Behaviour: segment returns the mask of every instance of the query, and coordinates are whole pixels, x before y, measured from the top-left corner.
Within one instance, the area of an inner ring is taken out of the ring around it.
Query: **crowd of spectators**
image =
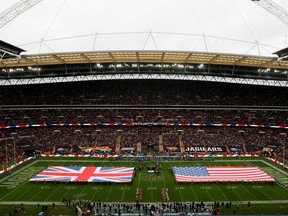
[[[233,110],[201,110],[187,109],[183,110],[151,109],[131,109],[127,110],[117,109],[71,109],[67,108],[58,110],[52,109],[30,110],[0,110],[0,119],[1,125],[5,125],[40,124],[44,123],[48,124],[67,123],[176,123],[215,124],[221,123],[230,124],[253,124],[276,125],[288,125],[288,120],[287,111],[243,110],[239,111]]]
[[[100,105],[193,105],[243,105],[266,106],[288,106],[287,97],[288,92],[287,88],[262,86],[242,85],[222,83],[204,82],[157,80],[118,80],[115,81],[79,82],[38,85],[16,86],[4,86],[0,87],[0,105],[27,105],[52,104],[56,105],[60,104],[69,105],[73,104]]]
[[[215,216],[217,211],[217,207],[213,203],[209,202],[194,202],[180,203],[176,202],[150,203],[110,203],[92,202],[86,201],[85,205],[82,206],[88,207],[89,211],[97,213],[94,215],[119,215],[127,213],[138,215],[165,215],[165,213],[177,215],[185,215],[189,213],[198,213],[204,215],[210,215],[213,213],[213,209],[215,209]],[[227,208],[229,207],[229,202]],[[231,203],[230,206],[231,208]]]
[[[1,143],[4,148],[0,148],[0,156],[2,164],[6,162],[6,147],[8,154],[8,161],[14,158],[14,140],[16,145],[16,151],[17,159],[22,158],[24,151],[17,143],[28,138],[33,148],[32,154],[93,154],[103,154],[107,152],[111,154],[127,154],[136,155],[140,153],[146,154],[150,153],[162,155],[174,155],[180,153],[180,146],[182,141],[186,153],[191,154],[199,153],[197,154],[230,154],[235,153],[239,154],[252,153],[262,153],[264,146],[272,150],[276,149],[277,156],[282,157],[282,147],[284,142],[283,135],[280,130],[270,129],[246,128],[200,127],[180,127],[176,128],[170,127],[146,127],[62,127],[34,128],[2,130],[1,133],[2,138]],[[164,152],[161,152],[159,146],[162,135]],[[120,141],[120,152],[116,152],[115,145]],[[16,137],[10,140],[11,134],[17,133]],[[136,147],[140,143],[140,150]],[[181,141],[178,136],[182,136]],[[117,137],[120,137],[119,141]]]
[[[200,82],[184,81],[143,81],[136,81],[111,81],[83,82],[40,85],[10,86],[0,86],[0,125],[5,126],[14,125],[72,123],[145,123],[146,126],[139,127],[54,127],[6,129],[0,131],[1,135],[0,162],[5,163],[15,158],[19,159],[23,157],[25,153],[17,143],[24,139],[28,139],[36,153],[57,153],[68,154],[99,153],[108,152],[114,154],[134,154],[151,152],[162,155],[181,152],[180,144],[184,146],[185,151],[192,154],[198,151],[190,147],[219,147],[219,152],[232,153],[230,152],[244,153],[259,152],[265,147],[273,145],[277,147],[274,153],[277,157],[283,156],[283,150],[279,146],[288,142],[283,139],[284,130],[254,128],[196,127],[164,127],[156,126],[149,123],[164,123],[227,124],[288,125],[287,108],[288,104],[287,97],[288,93],[287,88]],[[160,138],[164,146],[163,151],[159,151]],[[11,139],[11,133],[18,134]],[[120,144],[120,152],[116,151]]]

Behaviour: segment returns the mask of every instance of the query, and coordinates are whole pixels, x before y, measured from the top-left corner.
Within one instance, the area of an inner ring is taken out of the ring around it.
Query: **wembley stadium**
[[[127,215],[288,215],[288,154],[287,148],[288,111],[288,2],[284,0],[136,0],[12,0],[8,1],[0,0],[0,164],[0,215]]]

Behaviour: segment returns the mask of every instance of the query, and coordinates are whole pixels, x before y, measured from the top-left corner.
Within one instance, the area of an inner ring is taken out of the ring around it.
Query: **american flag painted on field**
[[[256,167],[232,166],[218,166],[212,167],[173,167],[173,171],[175,178],[177,182],[216,182],[214,181],[223,182],[232,181],[236,182],[249,181],[261,181],[276,182],[273,178],[263,171]]]
[[[133,177],[134,167],[91,167],[69,166],[50,166],[38,174],[29,181],[43,181],[50,182],[48,181],[63,182],[131,182]]]

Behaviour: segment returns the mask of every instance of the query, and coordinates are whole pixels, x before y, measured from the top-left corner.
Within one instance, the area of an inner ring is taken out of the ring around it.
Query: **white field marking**
[[[39,203],[41,205],[49,205],[53,203],[53,202],[57,205],[66,206],[66,204],[58,201],[19,201],[2,201],[1,200],[0,205],[20,205],[22,202],[24,206],[25,205],[30,205],[35,206]],[[231,200],[232,204],[238,203],[241,204],[246,204],[250,201],[252,205],[253,204],[288,204],[288,200],[262,200],[260,201],[256,200],[254,201],[249,200],[235,201]],[[163,202],[143,202],[143,204],[160,204]],[[105,202],[108,203],[121,203],[116,201],[117,202]],[[169,203],[173,203],[175,202],[171,202]],[[190,202],[186,202],[184,203],[188,203]],[[128,202],[123,202],[126,203]],[[220,199],[219,201],[221,201]]]
[[[98,190],[103,190],[103,187],[98,186],[96,187],[91,187],[91,189]]]
[[[281,194],[270,185],[269,186],[271,189],[272,190],[281,196],[284,196]]]
[[[1,198],[0,200],[2,200],[8,196],[16,190],[17,189],[18,191],[20,187],[21,188],[25,183],[26,185],[26,182],[24,182],[17,187],[10,191],[9,193],[2,197]]]
[[[264,193],[263,190],[258,190],[267,197],[271,199],[272,201],[273,199],[271,196],[270,197],[268,193]],[[247,189],[246,188],[246,190],[247,190]]]
[[[99,162],[104,163],[127,163],[128,161],[110,161],[102,160],[104,161],[100,160],[87,160],[83,159],[79,160],[72,160],[74,159],[69,160],[61,159],[62,160],[54,159],[49,159],[45,160],[38,160],[38,162],[48,162],[46,161],[51,162],[63,162],[80,163],[80,162],[87,163],[101,163]],[[130,161],[132,163],[140,163],[137,161]]]
[[[209,190],[213,188],[210,186],[201,186],[200,189],[205,190]]]
[[[181,192],[178,185],[177,186],[177,191],[179,192],[182,202],[184,202],[184,200]],[[168,195],[169,197],[169,194]],[[170,200],[170,197],[169,198]]]
[[[214,200],[210,193],[209,192],[206,188],[206,186],[203,186],[204,189],[208,194],[212,201],[213,200]],[[210,188],[209,187],[209,189],[210,189]]]
[[[193,188],[193,185],[190,186],[190,187],[194,196],[196,197],[196,200],[199,200],[196,193],[195,192]]]
[[[216,185],[219,191],[223,194],[226,199],[227,200],[228,200],[227,196],[226,196],[222,190],[221,190],[217,184]],[[210,197],[213,198],[211,196],[209,192]],[[210,165],[210,162],[207,163]],[[208,191],[207,190],[207,192],[208,192]],[[212,199],[212,200],[213,200],[214,199]]]
[[[47,201],[50,196],[51,198],[51,195],[55,193],[61,185],[57,185],[59,186],[54,190],[52,191],[54,192],[49,193],[49,197],[48,195],[44,201]]]
[[[38,162],[36,161],[34,161],[32,162],[26,166],[25,166],[14,172],[11,173],[13,174],[4,177],[0,179],[0,183],[5,182],[3,181],[8,181],[6,180],[15,176],[19,173],[28,168],[29,168],[36,163]],[[41,167],[42,169],[44,168],[42,167]]]
[[[67,186],[63,188],[66,188],[64,189],[71,190],[75,190],[76,188],[76,186]]]
[[[121,203],[123,201],[125,192],[126,192],[126,189],[124,187],[121,199]],[[136,195],[135,196],[136,198]]]
[[[5,181],[1,183],[0,184],[0,188],[13,189],[15,189],[23,183],[26,183],[31,177],[37,173],[39,173],[40,168],[34,167],[29,167],[21,173],[16,175],[14,175]],[[42,167],[41,169],[43,169]]]
[[[175,186],[177,187],[177,191],[179,192],[182,202],[184,201],[181,191],[179,189],[179,185]],[[169,160],[170,167],[172,167],[171,162]],[[180,161],[179,160],[179,162],[180,162]],[[169,194],[168,193],[168,195],[169,195]],[[169,198],[170,200],[170,197]]]
[[[67,197],[67,195],[70,191],[71,190],[76,190],[76,186],[67,186],[63,188],[67,189],[67,191],[63,196],[63,197]]]
[[[147,187],[147,190],[157,190],[157,187]]]
[[[262,189],[264,187],[259,185],[255,185],[251,187],[254,187],[252,188],[258,189]]]
[[[257,200],[257,198],[247,189],[244,185],[240,185],[250,194],[251,194],[254,199]]]
[[[277,170],[286,176],[288,176],[288,173],[287,173],[279,168],[274,166],[274,165],[271,164],[264,160],[262,160],[262,162],[276,170]]]
[[[216,185],[219,191],[223,194],[227,201],[230,200],[228,198],[225,194],[220,188],[216,183]]]
[[[40,187],[41,190],[45,190],[50,189],[50,186],[44,186]]]
[[[163,185],[164,183],[164,188],[166,188],[166,183],[164,177],[164,173],[163,175],[161,171],[160,175],[161,174]],[[161,166],[162,168],[162,165]],[[170,198],[169,197],[169,199],[170,199]]]
[[[153,203],[154,198],[153,195],[153,190],[151,190],[151,197],[153,199],[151,199]],[[153,188],[153,184],[152,183],[154,181],[149,181],[151,182],[151,188]]]
[[[34,198],[44,190],[39,190],[39,192],[34,195],[29,201],[32,201],[33,199]]]
[[[2,197],[1,198],[0,200],[2,200],[8,196],[12,193],[14,193],[15,190],[18,190],[28,182],[25,181],[21,184],[17,185],[17,187],[16,187],[9,192],[9,193]],[[15,171],[15,175],[11,175],[14,177],[18,172],[16,173]],[[30,164],[29,165],[31,165],[31,164],[37,162],[35,161]],[[32,167],[28,166],[28,169]],[[25,167],[22,168],[20,168],[22,169],[18,171],[20,171]],[[28,188],[28,191],[32,188],[32,186],[29,190]],[[25,194],[27,191],[26,189]],[[27,167],[24,168],[26,168],[27,171]],[[21,197],[23,195],[22,193]]]
[[[228,189],[237,189],[239,187],[237,186],[224,186]]]
[[[234,193],[235,194],[243,201],[242,197],[238,195],[238,194],[233,188],[232,190]]]
[[[80,194],[85,194],[83,192],[85,191],[88,185],[87,183],[83,189]]]
[[[127,189],[131,189],[129,188],[125,186],[126,187],[122,187],[123,189],[122,188],[123,191],[121,199],[121,203],[123,201],[126,190]],[[131,161],[129,165],[131,168],[132,163],[131,165]],[[132,176],[132,178],[133,178],[133,177]],[[136,195],[135,194],[135,196],[136,196]]]
[[[80,193],[79,194],[75,194],[72,196],[77,198],[75,199],[80,199],[86,196],[88,194]]]
[[[18,201],[20,197],[22,197],[28,192],[32,189],[34,188],[32,187],[29,188],[29,189],[24,192],[19,196],[17,197]],[[41,189],[40,191],[42,191]],[[31,201],[31,200],[30,199],[30,201]]]
[[[91,188],[96,190],[95,191],[91,199],[93,201],[96,195],[98,190],[103,190],[103,187],[97,186],[98,187],[93,187]],[[102,166],[103,160],[102,163],[99,165]]]
[[[111,185],[108,195],[107,193],[107,197],[106,199],[107,201],[110,196],[113,186],[113,183],[112,186]]]

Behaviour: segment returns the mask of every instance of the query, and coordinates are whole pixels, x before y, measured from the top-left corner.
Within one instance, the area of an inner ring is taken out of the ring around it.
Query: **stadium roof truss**
[[[125,79],[160,79],[195,80],[236,83],[258,85],[279,86],[288,87],[288,61],[280,60],[276,58],[255,56],[212,53],[155,51],[113,51],[109,52],[93,52],[71,53],[59,53],[35,55],[22,55],[20,59],[16,58],[2,59],[0,62],[0,85],[35,84],[94,80]]]

